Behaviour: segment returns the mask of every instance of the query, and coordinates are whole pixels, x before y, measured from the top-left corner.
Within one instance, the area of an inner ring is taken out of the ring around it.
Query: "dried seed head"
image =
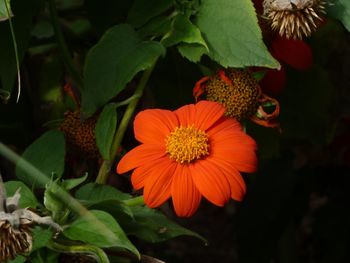
[[[314,32],[322,21],[322,17],[325,12],[326,0],[264,0],[263,6],[264,8],[264,16],[271,22],[271,28],[282,36],[288,38],[297,39],[301,39],[305,36],[310,36],[312,32]]]
[[[80,151],[85,154],[90,158],[96,158],[100,157],[98,149],[96,145],[95,136],[95,128],[97,120],[97,116],[91,117],[85,120],[81,120],[79,111],[71,112],[73,111],[69,111],[65,113],[64,120],[61,125],[60,128],[64,133],[68,142],[69,143]]]
[[[1,220],[0,223],[0,262],[5,262],[14,259],[16,255],[26,253],[31,251],[32,247],[32,237],[29,226],[28,224],[20,224],[19,228],[15,229],[9,222],[5,220]]]
[[[206,99],[210,101],[214,101],[223,105],[226,109],[226,115],[241,120],[255,114],[259,105],[260,90],[257,82],[254,78],[248,71],[235,69],[229,69],[219,72],[218,74],[211,78],[206,82],[206,92],[207,94]]]

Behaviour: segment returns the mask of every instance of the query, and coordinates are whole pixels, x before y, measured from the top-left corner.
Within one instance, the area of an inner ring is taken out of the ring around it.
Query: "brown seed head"
[[[271,22],[271,28],[279,33],[280,35],[289,39],[301,39],[305,36],[307,37],[318,28],[319,24],[323,21],[322,17],[325,12],[326,0],[264,0],[263,7],[264,5],[264,16]]]
[[[235,69],[228,69],[223,72],[227,79],[223,79],[223,75],[219,73],[206,82],[206,96],[207,100],[217,102],[223,105],[226,109],[226,115],[240,120],[249,117],[255,113],[259,104],[258,100],[260,95],[260,90],[257,82],[254,78],[248,71]]]
[[[95,128],[97,120],[97,116],[93,116],[85,120],[81,120],[79,111],[71,112],[73,111],[69,111],[65,113],[64,121],[61,124],[60,128],[64,133],[68,142],[69,143],[86,155],[91,158],[99,158],[99,152],[96,145],[95,136]]]
[[[29,226],[28,224],[21,224],[18,229],[14,229],[9,222],[1,219],[0,224],[0,262],[5,262],[14,259],[16,255],[26,253],[31,251],[32,247],[32,237]]]

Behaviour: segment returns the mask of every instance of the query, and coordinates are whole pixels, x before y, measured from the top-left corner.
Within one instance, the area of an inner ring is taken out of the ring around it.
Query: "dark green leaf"
[[[57,177],[61,177],[63,173],[64,169],[65,149],[65,143],[63,134],[57,130],[52,130],[45,133],[30,145],[24,152],[22,156],[23,158],[41,171],[46,175],[48,180],[54,175]],[[42,187],[44,186],[46,182],[33,177],[33,175],[22,169],[21,166],[24,160],[19,160],[16,167],[16,176],[23,181],[29,185],[34,185]]]
[[[37,12],[41,5],[42,1],[40,0],[30,0],[26,1],[18,0],[11,0],[11,5],[14,16],[12,19],[14,29],[16,37],[19,59],[20,63],[21,62],[27,48],[28,43],[29,43],[31,26],[33,17]],[[3,90],[0,90],[0,99],[4,94],[10,95],[11,92],[14,85],[15,79],[17,73],[15,56],[13,42],[8,21],[0,23],[0,34],[1,38],[0,45],[0,77]]]
[[[24,256],[18,255],[15,259],[8,262],[9,263],[22,263],[26,262],[26,258]]]
[[[87,172],[85,175],[79,178],[76,178],[63,180],[62,185],[62,187],[66,190],[70,190],[76,187],[82,183],[87,179],[88,175]]]
[[[88,244],[95,245],[101,247],[119,247],[124,248],[130,251],[139,256],[139,253],[132,243],[129,240],[123,230],[119,225],[115,219],[109,214],[103,211],[91,210],[89,214],[84,216],[77,219],[63,231],[64,235],[73,240],[79,240],[84,242]]]
[[[197,18],[196,23],[200,29],[205,40],[209,48],[209,56],[224,67],[235,67],[258,66],[278,68],[280,64],[271,56],[263,42],[261,33],[252,1],[232,0],[203,0]]]
[[[22,208],[30,207],[33,208],[37,207],[38,202],[35,196],[32,192],[23,182],[17,181],[7,181],[9,182],[5,182],[5,187],[7,194],[8,198],[14,195],[16,191],[20,188],[20,193],[21,197],[19,203],[19,207]]]
[[[82,111],[87,115],[93,114],[96,110],[107,102],[125,88],[126,84],[139,72],[148,68],[153,65],[159,56],[165,53],[164,47],[160,43],[153,41],[142,41],[130,25],[124,24],[115,26],[108,30],[98,43],[90,50],[87,56],[84,71],[84,89],[82,92]]]
[[[163,39],[162,43],[167,47],[181,43],[194,44],[198,44],[203,46],[207,49],[207,46],[204,40],[198,27],[193,24],[192,23],[185,15],[179,14],[174,19],[171,31],[167,34],[167,36]]]
[[[100,152],[102,156],[105,160],[110,160],[110,152],[113,141],[113,138],[116,130],[117,122],[117,113],[116,109],[117,105],[112,103],[111,104],[107,104],[104,108],[97,121],[95,129],[96,143]]]
[[[349,32],[350,30],[350,1],[348,0],[338,0],[333,2],[335,3],[331,5],[329,5],[328,11],[330,16],[340,20]]]
[[[48,229],[44,229],[40,227],[36,226],[33,230],[32,228],[33,240],[33,246],[32,251],[39,249],[46,246],[53,236],[53,235],[52,231]]]
[[[161,242],[175,237],[184,235],[191,236],[201,239],[203,242],[207,242],[203,237],[198,234],[187,229],[171,221],[160,212],[156,210],[149,208],[145,206],[134,206],[136,207],[131,207],[131,209],[135,219],[133,221],[123,222],[122,226],[123,226],[128,235],[132,235],[136,236],[141,239],[145,240],[149,242]]]
[[[131,195],[124,193],[113,187],[112,186],[93,183],[90,183],[83,186],[76,191],[75,196],[77,199],[94,201],[99,202],[105,201],[108,200],[126,200],[131,198]]]
[[[128,15],[127,22],[131,24],[136,27],[139,27],[143,25],[152,18],[164,12],[173,6],[173,0],[136,0],[133,5]]]
[[[196,63],[200,61],[201,57],[205,54],[207,54],[207,48],[202,45],[194,44],[190,44],[182,43],[177,46],[179,52],[182,56],[186,58],[190,61]]]
[[[149,37],[150,38],[155,37],[159,37],[164,35],[171,30],[172,17],[163,16],[159,16],[152,19],[146,24],[137,30],[138,34],[143,38]]]
[[[3,0],[1,1],[0,2],[0,22],[3,21],[7,20],[11,15],[12,18],[13,14],[11,10],[11,6],[10,1],[12,0]]]

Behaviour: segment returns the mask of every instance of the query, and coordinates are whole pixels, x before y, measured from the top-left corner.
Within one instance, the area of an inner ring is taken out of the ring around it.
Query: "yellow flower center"
[[[195,160],[197,160],[209,154],[209,149],[208,138],[207,134],[203,131],[196,128],[192,126],[184,127],[180,126],[175,128],[175,130],[168,135],[166,139],[166,152],[169,154],[170,158],[182,164],[185,163],[189,163]]]

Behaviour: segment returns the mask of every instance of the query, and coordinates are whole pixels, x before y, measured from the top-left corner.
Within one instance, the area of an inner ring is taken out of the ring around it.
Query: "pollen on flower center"
[[[166,152],[169,154],[170,158],[180,163],[189,163],[193,161],[201,158],[209,154],[209,147],[208,138],[207,134],[203,131],[196,128],[192,126],[185,127],[179,126],[181,127],[176,127],[174,131],[170,133],[166,139]]]

